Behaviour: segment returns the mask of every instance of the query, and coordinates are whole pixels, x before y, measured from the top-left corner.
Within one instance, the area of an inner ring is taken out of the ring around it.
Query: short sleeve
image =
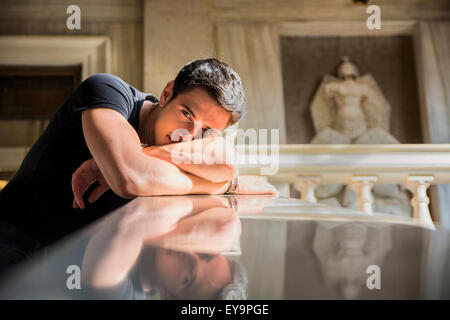
[[[83,81],[75,91],[72,98],[71,113],[72,115],[78,111],[87,109],[100,107],[109,108],[115,110],[124,116],[128,120],[132,112],[134,105],[133,95],[129,85],[119,78],[110,74],[95,74]]]
[[[126,277],[122,282],[113,287],[105,288],[99,288],[87,287],[87,298],[97,300],[143,300],[143,294],[136,289],[133,284],[129,277]]]

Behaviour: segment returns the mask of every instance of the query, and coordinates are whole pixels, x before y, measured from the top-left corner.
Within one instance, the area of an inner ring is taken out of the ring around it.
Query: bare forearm
[[[171,163],[175,165],[179,168],[185,171],[212,182],[223,182],[232,180],[237,174],[237,170],[236,166],[230,163],[226,163],[223,154],[219,155],[214,152],[209,152],[211,154],[206,154],[207,152],[200,152],[195,148],[201,144],[203,150],[207,149],[211,144],[205,143],[202,145],[200,141],[195,142],[186,142],[175,144],[160,146],[154,146],[142,149],[144,153],[150,156],[158,158]]]
[[[125,236],[119,231],[115,225],[108,225],[92,238],[88,245],[83,258],[82,271],[82,278],[84,283],[94,287],[108,287],[116,285],[123,280],[137,259],[141,250],[143,241],[138,237],[127,234]]]
[[[93,108],[82,112],[82,126],[85,139],[96,166],[89,168],[95,173],[93,182],[97,173],[105,179],[105,185],[118,195],[125,198],[132,198],[136,196],[155,195],[169,195],[203,193],[221,193],[225,188],[226,182],[220,183],[207,182],[201,174],[201,170],[195,171],[194,176],[189,175],[182,169],[166,161],[146,155],[142,150],[139,137],[136,132],[126,120],[120,114],[113,110],[105,108]],[[212,141],[200,141],[201,144]],[[183,146],[190,146],[190,144],[183,144]]]
[[[133,196],[169,195],[198,194],[223,194],[227,189],[229,181],[219,182],[212,182],[182,170],[176,166],[163,160],[153,157],[149,157],[143,154],[143,158],[140,167],[138,167],[133,175],[135,183],[134,185]]]
[[[193,185],[192,190],[187,194],[224,194],[227,190],[229,185],[229,181],[217,182],[212,182],[187,172],[183,173],[191,180]]]

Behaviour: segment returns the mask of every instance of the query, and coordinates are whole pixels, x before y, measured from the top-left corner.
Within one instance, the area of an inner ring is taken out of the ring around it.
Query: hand
[[[263,195],[263,194],[275,196],[279,196],[279,191],[271,184],[266,181],[263,177],[259,176],[238,176],[238,186],[236,190],[235,194],[244,194]]]
[[[73,204],[73,208],[77,208],[84,209],[83,195],[90,186],[96,181],[98,180],[99,186],[93,190],[89,196],[88,200],[90,203],[94,202],[105,192],[110,188],[97,165],[94,159],[89,159],[82,164],[72,175],[72,188],[74,196]]]
[[[269,194],[264,195],[237,195],[234,197],[237,203],[238,213],[245,215],[250,215],[255,214],[262,213],[265,208],[272,205],[275,201],[277,197]]]
[[[171,249],[176,251],[187,252],[218,253],[224,251],[228,251],[232,249],[234,243],[239,239],[242,229],[239,217],[234,209],[228,208],[210,208],[195,215],[187,217],[179,221],[176,227],[173,231],[158,239],[153,244],[167,249]]]
[[[122,237],[138,237],[146,241],[150,241],[154,238],[168,233],[174,229],[180,219],[190,214],[193,208],[193,200],[186,197],[174,197],[169,196],[165,197],[138,197],[117,211],[117,215],[120,217],[117,223],[117,228],[120,232]]]
[[[237,175],[238,167],[235,162],[236,152],[233,145],[220,137],[198,139],[190,141],[186,141],[159,146],[152,146],[144,148],[143,152],[148,155],[171,163],[180,169],[204,179],[213,182],[223,182],[231,180]]]
[[[207,137],[200,139],[172,143],[164,145],[150,146],[143,148],[143,152],[150,156],[156,157],[175,164],[223,164],[233,161],[235,154],[235,146],[222,137],[218,136],[216,137]]]

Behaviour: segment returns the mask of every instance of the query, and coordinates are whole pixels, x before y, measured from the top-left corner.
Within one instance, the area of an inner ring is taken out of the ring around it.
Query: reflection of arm
[[[154,239],[151,243],[158,246],[168,249],[185,252],[196,252],[216,254],[225,251],[230,250],[235,242],[239,237],[241,233],[241,225],[240,220],[235,209],[229,208],[210,208],[195,215],[180,220],[175,229],[169,232],[162,237]]]
[[[103,229],[90,240],[83,258],[82,271],[82,281],[92,287],[112,287],[118,284],[125,279],[129,271],[135,263],[138,257],[142,247],[142,240],[139,236],[134,237],[122,232],[116,227]]]
[[[173,229],[180,218],[190,213],[192,206],[191,200],[185,199],[154,198],[141,198],[135,200],[125,207],[126,212],[120,212],[106,225],[100,228],[92,238],[87,247],[83,258],[82,271],[83,282],[93,287],[112,287],[123,281],[129,271],[135,263],[138,257],[145,239],[157,238]]]
[[[210,226],[223,227],[237,218],[235,214],[230,214],[233,210],[227,208],[224,197],[212,196],[210,197],[160,197],[138,198],[129,203],[123,210],[112,217],[108,224],[100,227],[93,236],[87,247],[83,258],[82,269],[83,282],[91,287],[103,288],[112,287],[122,282],[138,259],[143,243],[150,244],[157,244],[165,241],[165,237],[181,240],[184,238],[194,236],[195,239],[199,239],[199,232],[207,235],[199,241],[206,244],[210,235],[213,240],[218,231]],[[195,229],[194,227],[203,221],[202,227]],[[225,212],[220,210],[231,210]],[[217,210],[208,210],[212,208]]]

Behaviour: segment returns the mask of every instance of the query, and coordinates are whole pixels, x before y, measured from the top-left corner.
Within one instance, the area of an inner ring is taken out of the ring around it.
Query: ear
[[[170,100],[173,94],[174,86],[174,81],[172,80],[167,83],[161,94],[160,101],[159,103],[161,107],[165,106]]]

